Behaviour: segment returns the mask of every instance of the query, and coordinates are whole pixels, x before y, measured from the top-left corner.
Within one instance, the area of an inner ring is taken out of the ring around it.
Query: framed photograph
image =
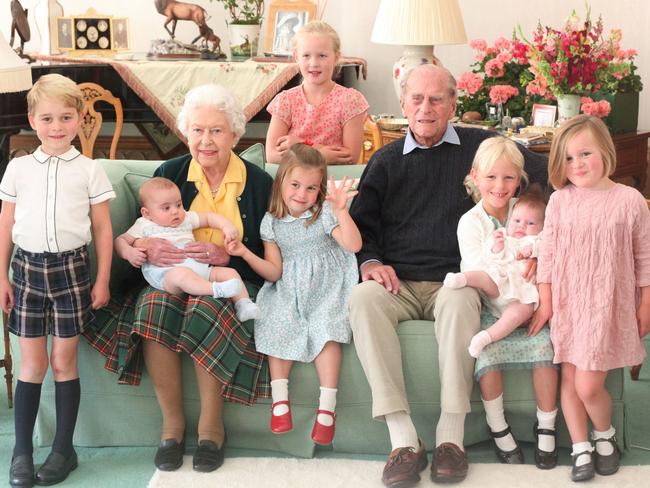
[[[129,22],[128,17],[116,17],[112,19],[112,24],[111,28],[113,39],[112,45],[115,50],[130,50]]]
[[[284,1],[277,1],[270,4],[265,41],[265,52],[283,56],[291,56],[293,52],[292,45],[292,41],[297,31],[307,23],[315,18],[317,5],[312,2],[305,0],[288,0]]]
[[[534,104],[532,110],[532,125],[539,127],[554,127],[556,115],[557,107],[553,105],[538,104]]]
[[[73,40],[73,36],[72,19],[64,17],[56,17],[56,43],[57,49],[61,51],[72,50],[74,47]]]

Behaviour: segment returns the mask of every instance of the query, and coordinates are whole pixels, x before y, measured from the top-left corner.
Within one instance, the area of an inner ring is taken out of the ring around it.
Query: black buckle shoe
[[[38,485],[46,486],[56,484],[64,481],[73,470],[77,468],[78,464],[77,455],[73,449],[72,452],[67,458],[61,453],[53,451],[49,454],[44,463],[38,470],[35,477],[36,483]]]
[[[573,466],[571,472],[571,480],[575,482],[586,481],[594,478],[595,474],[594,464],[592,454],[590,451],[584,451],[576,454],[572,454],[573,462]],[[579,466],[576,465],[577,459],[582,455],[590,455],[590,461],[586,464]]]
[[[184,447],[184,440],[179,443],[176,439],[171,438],[161,441],[155,455],[154,463],[157,468],[162,471],[174,471],[181,467],[183,463]]]
[[[30,487],[33,486],[35,480],[34,477],[34,467],[32,455],[26,454],[12,458],[10,470],[10,486]]]
[[[495,450],[498,458],[502,463],[509,464],[524,464],[524,457],[516,438],[512,437],[516,445],[514,449],[510,451],[505,451],[499,448],[495,440]],[[492,432],[488,426],[488,432],[493,439],[501,438],[511,434],[511,429],[509,425],[507,428],[499,432]]]
[[[215,442],[208,440],[203,440],[199,442],[193,457],[193,470],[200,472],[211,472],[222,466],[224,459],[224,445],[223,442],[220,448]]]
[[[595,444],[601,442],[610,443],[614,449],[613,453],[609,455],[599,455],[596,449],[594,452],[594,461],[595,471],[600,475],[606,476],[614,474],[618,471],[620,464],[620,451],[617,444],[616,437],[614,435],[608,439],[601,438],[593,440]]]
[[[539,447],[539,443],[538,439],[539,435],[547,435],[552,436],[556,441],[556,431],[549,429],[542,429],[538,427],[538,422],[536,422],[533,431],[536,444],[534,455],[536,467],[540,469],[552,469],[557,466],[558,458],[558,453],[557,442],[555,442],[554,450],[550,452],[541,450]]]

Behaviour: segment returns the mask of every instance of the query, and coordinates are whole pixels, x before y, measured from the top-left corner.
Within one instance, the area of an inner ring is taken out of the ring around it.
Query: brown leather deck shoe
[[[405,447],[394,449],[390,454],[383,471],[382,481],[386,487],[393,488],[404,488],[409,487],[420,481],[420,471],[426,468],[428,461],[425,448],[420,440],[419,443],[419,450],[416,451],[413,447]]]
[[[466,453],[453,443],[443,443],[434,450],[431,468],[431,480],[436,483],[455,483],[464,480],[468,471],[468,463]]]

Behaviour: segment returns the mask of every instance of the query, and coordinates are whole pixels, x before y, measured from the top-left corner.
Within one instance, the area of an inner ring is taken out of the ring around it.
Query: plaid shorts
[[[50,334],[59,337],[72,337],[80,334],[89,323],[95,319],[91,309],[88,247],[84,246],[80,248],[59,253],[33,253],[18,248],[12,261],[14,289],[14,305],[9,316],[9,330],[17,336],[28,337],[41,337]]]

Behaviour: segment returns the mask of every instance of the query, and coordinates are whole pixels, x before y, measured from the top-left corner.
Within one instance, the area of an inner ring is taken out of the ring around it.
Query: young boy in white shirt
[[[83,103],[82,92],[72,80],[57,74],[41,76],[27,95],[29,123],[42,143],[34,153],[11,160],[0,184],[0,305],[9,315],[9,330],[20,338],[21,364],[15,395],[15,444],[10,471],[10,485],[15,486],[50,485],[64,480],[77,465],[77,457],[72,444],[80,398],[80,386],[77,365],[77,347],[80,333],[94,318],[92,311],[106,305],[109,299],[109,280],[112,252],[112,232],[108,202],[116,196],[104,170],[97,162],[82,155],[71,144],[80,126]],[[51,453],[34,476],[32,435],[40,400],[41,386],[50,362],[55,382],[56,430]],[[91,286],[87,245],[91,242],[91,233],[95,243],[97,270],[95,283]],[[12,261],[13,286],[7,274],[14,244],[17,248]],[[49,360],[47,346],[48,334],[53,336]]]

